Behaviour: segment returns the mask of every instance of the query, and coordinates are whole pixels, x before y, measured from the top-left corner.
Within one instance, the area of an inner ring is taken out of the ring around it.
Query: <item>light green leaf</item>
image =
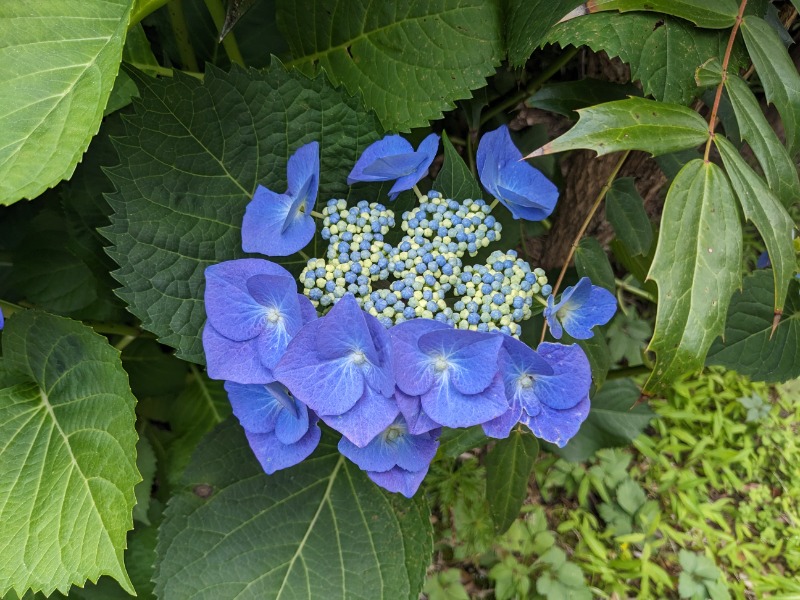
[[[444,151],[444,163],[433,185],[433,189],[442,193],[445,197],[459,200],[483,198],[483,193],[480,186],[461,157],[448,139],[447,134],[443,132],[442,139]]]
[[[132,0],[32,0],[24,2],[0,2],[0,142],[0,205],[8,205],[22,198],[34,198],[63,179],[69,178],[98,128],[118,71]]]
[[[707,364],[721,365],[759,381],[778,382],[800,377],[800,363],[797,359],[800,346],[800,286],[795,279],[790,285],[783,316],[774,334],[770,337],[773,320],[773,277],[769,270],[760,270],[744,278],[742,293],[735,294],[731,302],[723,338],[715,341],[708,354]]]
[[[128,64],[150,75],[155,76],[159,74],[163,70],[154,55],[148,39],[141,24],[139,23],[128,31],[127,37],[123,48],[122,59]]]
[[[319,200],[348,197],[346,177],[362,150],[378,137],[379,125],[372,115],[363,111],[357,100],[331,87],[322,77],[312,80],[297,72],[288,73],[278,64],[266,71],[233,69],[229,74],[210,67],[202,83],[192,77],[176,75],[172,80],[158,80],[130,71],[143,97],[135,102],[136,114],[127,118],[127,136],[116,138],[121,164],[108,172],[118,192],[107,197],[114,211],[112,225],[102,231],[114,245],[107,252],[121,266],[113,275],[123,286],[117,292],[147,329],[157,334],[162,342],[176,348],[178,357],[198,363],[204,362],[200,333],[205,320],[203,299],[205,266],[242,256],[240,230],[245,207],[259,183],[282,193],[286,188],[285,173],[288,158],[300,145],[319,140],[321,165]],[[305,266],[305,260],[297,254],[281,262],[290,269]]]
[[[641,95],[641,91],[632,83],[625,84],[615,83],[597,79],[588,78],[580,80],[551,83],[543,86],[524,102],[527,106],[561,114],[574,119],[578,117],[576,110],[586,107],[612,101],[625,99],[629,96]]]
[[[743,21],[741,28],[747,49],[762,83],[768,101],[776,106],[782,118],[786,137],[786,145],[790,156],[795,156],[800,149],[800,76],[792,60],[778,35],[766,21],[754,16],[746,16]]]
[[[772,265],[775,282],[774,308],[777,313],[783,309],[789,283],[793,277],[797,263],[792,239],[795,226],[794,220],[764,182],[743,159],[739,153],[727,139],[721,136],[715,136],[715,142],[732,185],[742,207],[745,218],[754,223],[765,242]]]
[[[290,47],[294,60],[286,64],[312,76],[323,69],[334,85],[343,84],[351,94],[361,93],[367,107],[375,111],[386,129],[407,130],[412,127],[427,126],[429,121],[440,118],[443,112],[454,107],[454,100],[471,97],[470,91],[484,86],[486,77],[493,74],[503,57],[500,4],[481,0],[445,0],[435,3],[419,0],[404,2],[372,2],[345,0],[278,0],[276,20]]]
[[[569,131],[530,154],[526,158],[570,150],[585,148],[594,150],[600,155],[623,150],[641,150],[657,155],[695,147],[708,139],[708,124],[695,112],[683,106],[639,98],[630,98],[578,110],[580,117],[578,123]]]
[[[0,453],[0,590],[0,597],[13,588],[20,596],[28,589],[49,594],[57,589],[65,594],[72,584],[81,585],[104,574],[117,579],[129,593],[133,591],[122,561],[127,532],[132,526],[131,512],[135,502],[134,485],[141,479],[135,465],[134,396],[130,393],[117,351],[85,325],[63,318],[31,310],[18,313],[9,318],[2,336],[3,358],[0,362],[0,439],[4,440]]]
[[[643,489],[632,479],[625,479],[617,489],[616,494],[617,501],[620,507],[627,513],[632,516],[643,506],[646,501],[646,496]]]
[[[653,239],[652,225],[644,207],[644,202],[634,184],[634,178],[616,178],[606,196],[605,205],[606,217],[613,227],[617,237],[627,248],[631,254],[645,256],[649,253]]]
[[[375,485],[360,470],[338,453],[333,437],[325,435],[318,450],[302,464],[270,476],[263,473],[237,423],[231,418],[210,434],[198,448],[183,478],[183,490],[171,497],[159,535],[155,581],[158,598],[238,598],[399,600],[417,598],[432,551],[432,536],[428,509],[422,493],[414,501],[390,496]]]
[[[588,277],[594,285],[601,286],[608,290],[613,294],[617,293],[614,274],[610,263],[604,250],[600,244],[595,238],[589,237],[584,237],[580,242],[575,252],[575,264],[579,277]]]
[[[701,368],[710,344],[722,331],[731,295],[741,282],[742,232],[733,192],[723,171],[715,164],[696,159],[686,164],[670,186],[665,202],[661,230],[654,258],[648,277],[658,284],[658,309],[654,334],[648,349],[657,353],[654,369],[646,385],[647,391],[661,389],[682,374]]]
[[[528,483],[535,459],[538,453],[538,443],[535,437],[529,433],[514,429],[506,439],[499,440],[486,456],[486,494],[491,516],[498,534],[505,532],[519,515],[522,505],[528,494]]]
[[[738,6],[735,0],[590,0],[586,3],[589,12],[616,10],[621,12],[636,11],[653,11],[679,17],[690,21],[699,27],[706,28],[729,28],[733,26],[738,12]]]
[[[539,46],[550,29],[563,17],[580,4],[582,0],[510,0],[506,6],[505,27],[505,35],[509,61],[513,67],[522,67],[535,49]]]

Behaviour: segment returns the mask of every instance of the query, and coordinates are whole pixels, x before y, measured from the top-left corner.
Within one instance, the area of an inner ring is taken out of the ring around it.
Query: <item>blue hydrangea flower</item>
[[[399,135],[389,135],[375,142],[366,148],[354,166],[347,180],[348,185],[358,182],[376,182],[397,180],[389,192],[390,201],[396,199],[400,192],[412,189],[426,174],[435,157],[439,142],[439,136],[431,133],[420,144],[417,152],[410,143]]]
[[[761,269],[769,268],[771,265],[771,261],[768,252],[764,250],[759,256],[756,263],[756,268]]]
[[[549,296],[543,313],[554,339],[561,339],[564,330],[575,339],[588,339],[593,336],[592,327],[607,324],[616,312],[617,302],[613,294],[604,288],[592,285],[588,277],[582,277],[575,286],[571,286],[565,289],[558,304],[555,304],[553,295]]]
[[[422,408],[420,396],[411,396],[406,394],[398,388],[395,388],[395,400],[401,413],[407,424],[409,433],[416,435],[431,431],[440,427],[440,425],[434,421],[426,414]]]
[[[501,377],[498,371],[498,353],[504,339],[501,335],[454,329],[440,322],[427,319],[414,319],[397,325],[390,329],[394,352],[394,371],[397,387],[408,396],[420,396],[421,407],[425,414],[438,424],[450,427],[467,427],[485,422],[506,412],[508,408]]]
[[[550,215],[554,209],[558,198],[558,189],[542,173],[522,159],[522,155],[511,139],[507,126],[503,125],[495,131],[484,134],[479,143],[477,154],[477,167],[480,180],[484,187],[509,210],[514,218],[532,221],[541,221]]]
[[[209,266],[206,270],[205,307],[208,318],[203,333],[203,341],[209,377],[245,384],[269,383],[275,380],[272,370],[277,364],[292,337],[299,332],[304,323],[316,319],[316,312],[308,299],[297,293],[295,280],[290,273],[277,264],[261,259],[240,259]]]
[[[253,252],[271,256],[288,256],[305,247],[313,238],[316,228],[314,220],[309,213],[314,209],[319,185],[319,144],[315,141],[301,147],[289,158],[287,166],[287,176],[288,188],[284,194],[279,194],[259,185],[251,202],[247,205],[242,225],[242,247],[245,252]]]
[[[4,317],[3,315],[2,308],[0,308],[0,330],[2,330],[4,326]]]
[[[392,373],[391,346],[387,331],[376,318],[362,311],[351,294],[347,294],[323,317],[305,326],[289,344],[275,371],[276,378],[288,387],[292,394],[312,409],[329,425],[345,435],[358,446],[363,447],[395,420],[400,411],[392,398],[394,391],[394,378]]]
[[[358,446],[345,437],[341,438],[338,447],[340,452],[368,474],[374,482],[392,492],[398,492],[409,498],[414,495],[425,476],[438,447],[439,428],[416,436],[410,433],[406,422],[402,416],[398,417],[365,447]]]
[[[261,385],[244,385],[226,381],[225,386],[234,413],[243,427],[250,446],[267,474],[298,464],[312,453],[319,443],[321,432],[317,424],[318,420],[317,416],[309,412],[307,407],[296,399],[291,397],[283,385],[276,383]]]

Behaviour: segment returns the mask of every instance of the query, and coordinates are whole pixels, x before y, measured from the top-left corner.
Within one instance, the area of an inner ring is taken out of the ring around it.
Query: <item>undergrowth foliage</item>
[[[373,3],[318,0],[32,0],[0,8],[0,597],[145,598],[443,598],[756,597],[799,594],[797,448],[800,306],[797,155],[800,150],[800,77],[788,49],[798,34],[795,0],[555,0],[456,0]],[[601,156],[608,168],[579,168],[588,149]]]

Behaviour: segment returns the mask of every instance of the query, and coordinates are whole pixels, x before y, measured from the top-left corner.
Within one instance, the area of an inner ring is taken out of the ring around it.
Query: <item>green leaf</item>
[[[699,27],[714,29],[729,28],[733,26],[738,12],[738,6],[735,0],[590,0],[586,3],[589,12],[616,10],[621,12],[636,11],[653,11],[670,15],[691,21]]]
[[[582,0],[510,0],[506,8],[505,25],[505,35],[509,61],[513,67],[522,67],[536,48],[540,45],[551,28],[563,17],[580,4]]]
[[[617,237],[627,248],[632,254],[645,256],[649,253],[653,239],[652,225],[644,207],[644,201],[635,186],[633,178],[616,178],[606,196],[605,203],[606,217],[613,227]]]
[[[483,198],[483,193],[480,186],[459,154],[449,140],[447,134],[443,132],[442,139],[444,150],[444,163],[433,185],[433,189],[442,193],[444,197],[458,200]]]
[[[578,119],[577,110],[585,107],[639,95],[642,93],[633,83],[623,84],[588,78],[581,80],[551,83],[543,86],[524,103],[528,106],[557,113],[573,119]]]
[[[136,500],[136,504],[133,508],[133,518],[142,523],[149,525],[150,521],[148,515],[150,504],[151,491],[156,471],[156,458],[152,446],[146,438],[143,437],[138,440],[136,447],[137,457],[136,461],[137,469],[141,475],[142,479],[134,488]]]
[[[422,494],[412,501],[389,496],[336,451],[335,439],[325,434],[318,450],[300,465],[267,477],[255,459],[240,427],[231,418],[210,434],[198,448],[183,478],[183,489],[170,499],[159,536],[155,579],[158,598],[214,598],[252,597],[265,598],[387,599],[417,598],[432,552],[432,536],[428,508]]]
[[[638,387],[630,379],[620,379],[607,381],[602,389],[592,397],[589,415],[576,436],[572,438],[564,448],[552,448],[558,455],[570,461],[579,462],[587,460],[602,448],[627,446],[644,430],[655,415],[646,404],[636,404],[640,395]]]
[[[580,117],[578,123],[569,131],[530,154],[525,158],[583,148],[595,150],[600,155],[623,150],[642,150],[657,155],[695,147],[708,139],[708,126],[699,114],[683,106],[639,98],[630,98],[578,110]]]
[[[627,513],[632,516],[643,506],[646,501],[646,496],[643,489],[632,479],[625,479],[617,489],[616,494],[617,501],[620,507]]]
[[[129,376],[131,389],[140,402],[145,398],[168,395],[175,396],[184,389],[187,375],[187,365],[168,352],[154,340],[138,338],[124,348],[121,358],[124,367]]]
[[[613,294],[616,293],[615,277],[611,265],[605,252],[600,244],[595,238],[589,237],[584,237],[580,242],[575,252],[575,264],[579,277],[588,277],[594,285],[602,286]]]
[[[0,361],[0,439],[4,440],[0,453],[0,538],[0,597],[13,588],[20,596],[28,589],[49,594],[57,589],[65,594],[73,583],[80,586],[105,574],[117,579],[128,592],[134,592],[122,562],[127,532],[132,526],[131,512],[135,502],[134,486],[140,479],[135,462],[134,398],[129,390],[118,352],[102,337],[80,323],[29,309],[9,318],[2,336],[3,357]]]
[[[600,13],[576,18],[560,24],[551,31],[548,40],[564,47],[570,44],[577,46],[586,45],[596,52],[603,50],[611,57],[617,57],[631,66],[631,78],[642,82],[644,93],[664,102],[672,102],[687,105],[702,91],[695,85],[695,70],[713,56],[722,61],[730,32],[701,30],[685,21],[652,13],[624,13]],[[747,57],[735,46],[730,65],[732,70],[738,68]]]
[[[631,311],[627,314],[620,311],[614,316],[607,329],[607,334],[611,363],[618,363],[624,359],[629,367],[643,364],[642,355],[653,332],[649,321],[639,317],[637,311]]]
[[[221,261],[241,257],[240,227],[244,210],[258,183],[283,192],[287,159],[298,147],[315,139],[320,142],[321,173],[319,199],[348,198],[346,177],[361,151],[378,136],[378,121],[360,108],[358,101],[335,90],[321,77],[310,80],[298,72],[288,73],[279,64],[266,71],[234,69],[228,74],[210,67],[203,82],[178,74],[171,80],[156,80],[131,71],[143,97],[135,102],[136,114],[127,118],[127,135],[115,139],[122,163],[108,172],[118,192],[107,197],[114,211],[112,225],[102,231],[114,245],[107,252],[121,266],[113,275],[123,286],[117,292],[147,329],[157,334],[162,342],[176,348],[178,357],[198,363],[204,362],[200,333],[205,320],[203,297],[205,267]],[[287,267],[305,265],[305,260],[296,255],[282,262]]]
[[[792,237],[795,226],[795,222],[778,199],[770,190],[764,182],[743,159],[739,153],[728,140],[721,136],[715,136],[715,142],[732,185],[742,207],[745,218],[755,225],[765,242],[772,265],[775,282],[774,307],[776,313],[783,309],[789,283],[793,277],[797,265]]]
[[[728,314],[723,338],[715,341],[708,354],[707,364],[721,365],[757,380],[771,382],[786,381],[800,376],[800,363],[797,359],[800,342],[800,286],[796,280],[790,284],[783,316],[774,334],[770,339],[773,320],[773,277],[769,270],[760,270],[744,278],[742,291],[733,296]]]
[[[680,375],[701,368],[710,344],[722,331],[731,295],[741,282],[742,232],[732,190],[724,173],[719,166],[696,159],[686,164],[670,186],[664,206],[661,230],[655,255],[648,277],[658,284],[658,309],[654,334],[648,349],[657,354],[653,371],[646,385],[646,390],[653,391],[662,389]]]
[[[493,74],[503,57],[500,7],[498,3],[479,0],[444,0],[434,3],[424,1],[379,3],[319,0],[278,0],[276,20],[290,47],[293,60],[287,64],[311,75],[324,71],[335,86],[343,84],[351,94],[362,93],[366,107],[374,109],[385,128],[391,130],[407,130],[412,127],[428,126],[428,122],[442,117],[442,112],[454,107],[454,100],[471,97],[470,91],[484,86],[486,77]]]
[[[782,117],[786,139],[786,145],[790,156],[795,156],[800,150],[800,76],[791,58],[776,32],[766,21],[754,16],[746,16],[743,21],[741,28],[747,49],[762,83],[768,102],[773,103]]]
[[[0,205],[8,205],[22,198],[34,198],[63,179],[69,178],[98,128],[118,71],[132,0],[66,0],[55,3],[50,0],[33,0],[25,2],[3,2],[0,6],[0,138]]]
[[[529,433],[515,429],[510,433],[508,438],[499,440],[486,456],[486,494],[491,516],[498,534],[505,532],[518,517],[524,501],[528,494],[528,483],[535,459],[538,453],[538,444],[536,438]]]
[[[603,334],[598,330],[591,338],[584,340],[575,340],[565,333],[560,341],[565,344],[577,343],[585,352],[590,363],[593,384],[597,390],[603,386],[610,367],[610,354],[608,345]]]
[[[444,456],[451,458],[456,458],[463,453],[485,444],[488,439],[480,425],[471,427],[455,429],[445,428],[440,438],[440,443],[438,454]]]
[[[461,570],[453,568],[432,574],[425,584],[424,591],[429,600],[469,600],[469,595],[460,580],[461,576]]]

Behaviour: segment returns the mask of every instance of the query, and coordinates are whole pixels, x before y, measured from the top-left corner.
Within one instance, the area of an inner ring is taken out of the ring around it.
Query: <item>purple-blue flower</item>
[[[0,308],[0,330],[2,330],[4,326],[4,317],[3,315],[2,308]]]
[[[522,160],[522,155],[511,139],[507,125],[504,125],[494,131],[484,134],[479,143],[477,154],[477,167],[480,180],[484,187],[509,210],[514,218],[532,221],[541,221],[550,215],[554,209],[558,198],[558,191],[555,185],[537,169]]]
[[[297,293],[295,280],[289,272],[277,264],[261,259],[240,259],[216,264],[206,268],[205,308],[208,317],[203,333],[203,341],[209,377],[245,384],[265,384],[275,380],[272,370],[277,364],[292,337],[299,332],[305,322],[316,319],[316,313],[309,299]]]
[[[503,341],[503,335],[454,329],[442,323],[427,319],[412,319],[390,328],[394,354],[394,371],[397,387],[408,396],[420,396],[421,409],[434,422],[447,427],[467,427],[485,422],[507,411],[508,407],[498,366],[498,353]]]
[[[249,443],[261,465],[267,474],[298,464],[313,452],[322,436],[317,424],[318,418],[303,404],[288,394],[288,390],[278,382],[264,385],[244,385],[226,381],[225,386],[233,411],[244,429]]]
[[[398,416],[395,420],[364,447],[357,446],[346,437],[341,438],[338,447],[340,452],[368,474],[374,482],[392,492],[398,492],[409,498],[413,496],[427,473],[430,463],[437,452],[439,429],[416,435],[410,434],[406,421],[402,416]]]
[[[244,251],[258,253],[270,256],[288,256],[305,247],[313,238],[316,228],[314,220],[310,214],[315,205],[319,183],[319,142],[312,142],[301,147],[289,158],[287,166],[287,191],[283,194],[276,193],[259,184],[251,202],[247,205],[242,225],[242,247]]]
[[[386,330],[377,319],[361,310],[352,294],[347,294],[323,317],[305,326],[289,344],[275,370],[276,378],[288,387],[292,394],[312,409],[329,425],[345,435],[358,446],[363,447],[395,420],[400,411],[392,398],[394,391],[390,340]]]
[[[616,312],[617,302],[613,294],[604,288],[592,285],[588,277],[582,277],[575,286],[571,286],[565,289],[558,304],[554,304],[554,295],[550,295],[543,313],[554,339],[561,339],[564,330],[575,339],[588,339],[593,336],[592,327],[607,324]]]
[[[440,139],[437,134],[430,134],[420,144],[419,148],[415,151],[410,143],[399,135],[389,135],[375,142],[366,148],[354,166],[347,180],[348,185],[358,182],[376,182],[396,180],[388,195],[392,201],[403,191],[412,189],[426,174],[435,157]]]

